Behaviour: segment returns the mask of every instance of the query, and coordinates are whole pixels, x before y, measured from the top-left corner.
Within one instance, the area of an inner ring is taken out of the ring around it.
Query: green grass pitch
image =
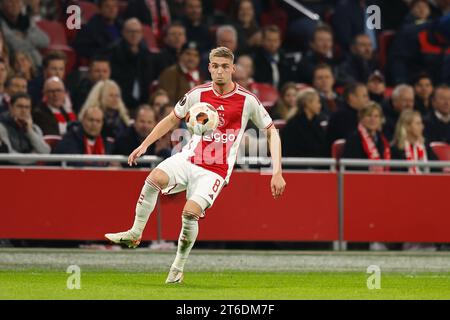
[[[290,299],[450,299],[450,273],[422,273],[411,275],[399,273],[390,273],[382,275],[380,289],[369,290],[366,285],[368,274],[360,272],[302,272],[298,273],[288,272],[196,272],[186,274],[184,284],[168,285],[164,284],[166,273],[158,272],[144,273],[140,272],[96,271],[81,273],[81,289],[68,289],[66,284],[69,273],[45,270],[30,270],[26,271],[0,271],[0,299],[160,299],[164,300],[177,299],[181,300],[188,299]]]

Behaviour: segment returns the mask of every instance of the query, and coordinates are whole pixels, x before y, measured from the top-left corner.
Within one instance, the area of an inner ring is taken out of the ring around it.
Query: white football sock
[[[139,238],[141,237],[147,222],[150,215],[154,209],[158,198],[159,193],[161,190],[157,185],[147,178],[142,189],[139,199],[136,205],[135,214],[135,218],[133,226],[130,230],[133,235]]]
[[[198,218],[189,216],[188,218],[184,214],[182,217],[182,229],[179,237],[176,257],[172,265],[172,268],[175,268],[182,272],[190,252],[196,240],[198,233]]]

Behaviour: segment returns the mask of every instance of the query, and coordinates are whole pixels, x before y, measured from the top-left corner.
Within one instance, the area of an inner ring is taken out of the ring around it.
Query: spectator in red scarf
[[[66,92],[64,83],[57,77],[52,77],[47,79],[44,85],[44,102],[35,109],[33,114],[33,118],[38,126],[42,129],[44,136],[62,136],[66,133],[68,124],[76,119],[74,112],[68,112],[64,107]]]
[[[420,112],[412,110],[404,110],[401,114],[396,126],[394,138],[391,149],[392,158],[394,159],[412,161],[420,161],[437,160],[433,153],[427,145],[423,134],[424,126]],[[410,167],[409,169],[405,168],[398,169],[398,171],[407,171],[413,174],[419,174],[425,171],[424,168],[414,167]]]
[[[112,144],[102,137],[101,133],[103,126],[103,120],[104,114],[102,109],[97,106],[86,108],[80,116],[81,125],[77,123],[72,124],[63,138],[55,147],[54,153],[61,154],[74,154],[99,155],[112,154]],[[87,165],[92,166],[106,166],[108,163],[70,163],[70,165],[77,166],[83,166]]]
[[[388,141],[381,131],[384,120],[382,108],[376,102],[369,102],[368,105],[359,111],[359,123],[356,131],[346,140],[343,158],[350,158],[376,160],[390,160],[391,156],[390,147]],[[370,166],[368,171],[378,172],[387,170],[382,167],[374,166]]]
[[[194,87],[202,83],[203,83],[203,77],[200,72],[199,68],[200,60],[200,54],[198,50],[197,44],[193,42],[189,42],[183,46],[179,56],[178,63],[177,64],[165,69],[161,74],[159,78],[159,88],[166,90],[169,96],[171,103],[174,104],[182,98],[184,94]]]

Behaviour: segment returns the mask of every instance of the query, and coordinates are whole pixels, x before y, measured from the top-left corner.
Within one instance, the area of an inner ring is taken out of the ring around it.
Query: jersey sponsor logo
[[[203,136],[203,140],[208,141],[222,142],[223,143],[232,142],[236,140],[236,134],[232,133],[224,133],[216,131],[212,133],[213,134]]]

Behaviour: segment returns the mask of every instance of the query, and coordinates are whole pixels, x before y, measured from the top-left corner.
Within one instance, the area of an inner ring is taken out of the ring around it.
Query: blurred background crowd
[[[235,53],[237,69],[233,80],[256,94],[273,118],[281,133],[284,157],[338,157],[372,159],[434,160],[440,157],[434,146],[450,144],[450,0],[311,0],[297,1],[308,10],[299,11],[285,1],[259,0],[129,0],[66,1],[38,0],[0,0],[0,153],[111,154],[128,155],[148,134],[160,119],[171,112],[177,101],[194,86],[210,81],[207,67],[209,50],[217,46],[226,46]],[[168,133],[147,151],[148,155],[169,156],[175,143]],[[77,20],[66,9],[75,4],[81,9],[81,29],[67,28]],[[377,4],[381,15],[375,17],[367,8]],[[373,29],[366,23],[368,19],[380,23],[379,28]],[[418,173],[420,168],[409,168],[410,173]],[[318,19],[309,18],[309,13],[317,14]]]

